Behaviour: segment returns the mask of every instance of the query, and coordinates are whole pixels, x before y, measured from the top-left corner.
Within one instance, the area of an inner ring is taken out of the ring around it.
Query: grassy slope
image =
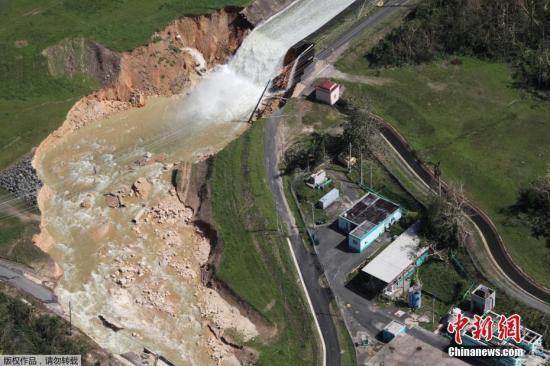
[[[0,209],[0,258],[4,258],[16,261],[31,266],[42,260],[46,260],[48,256],[32,243],[32,236],[38,232],[38,222],[34,221],[23,221],[19,218],[12,215],[14,210],[19,210],[27,214],[35,213],[34,211],[30,211],[27,205],[17,200],[12,200],[12,195],[8,192],[0,189],[0,201],[11,200]]]
[[[224,247],[221,264],[216,274],[267,319],[278,327],[277,337],[265,343],[259,341],[253,346],[260,350],[260,360],[263,365],[273,365],[286,364],[290,365],[315,364],[317,351],[311,318],[299,286],[286,241],[276,230],[275,205],[265,179],[265,170],[263,162],[263,134],[265,122],[259,121],[242,136],[229,145],[214,158],[211,182],[213,193],[213,206],[215,220],[219,228]]]
[[[463,64],[458,66],[445,65],[442,61],[433,64],[378,71],[369,70],[366,63],[353,58],[353,72],[372,76],[376,75],[393,80],[382,86],[348,84],[348,97],[362,103],[367,103],[378,113],[391,121],[426,161],[441,161],[444,178],[463,183],[471,198],[485,210],[494,221],[510,252],[519,265],[538,281],[550,287],[550,250],[545,243],[530,236],[530,230],[522,225],[511,222],[503,211],[514,203],[519,188],[547,171],[550,151],[550,103],[535,100],[512,87],[511,70],[505,65],[463,58]]]
[[[24,304],[20,299],[15,298],[16,294],[7,295],[2,292],[14,293],[9,289],[5,288],[4,284],[0,284],[0,322],[2,326],[0,333],[0,354],[81,354],[84,360],[86,355],[94,346],[87,340],[75,333],[72,337],[68,335],[69,323],[56,316],[43,315],[43,311],[33,305]]]
[[[251,0],[63,0],[5,0],[0,3],[0,87],[0,169],[5,167],[35,146],[52,130],[59,126],[68,111],[78,98],[92,91],[98,85],[88,78],[81,76],[70,79],[66,77],[51,77],[48,73],[46,61],[41,51],[67,37],[85,37],[93,39],[110,48],[120,51],[128,50],[147,42],[154,32],[178,16],[205,14],[228,5],[247,5]],[[15,47],[16,40],[26,40],[28,45],[22,48]]]

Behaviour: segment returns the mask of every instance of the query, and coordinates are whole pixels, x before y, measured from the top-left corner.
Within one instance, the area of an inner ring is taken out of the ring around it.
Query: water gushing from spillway
[[[246,119],[251,113],[267,82],[276,76],[280,71],[285,54],[289,48],[315,31],[353,2],[353,0],[324,1],[320,0],[302,0],[294,3],[283,12],[275,16],[257,28],[246,38],[234,57],[225,65],[219,66],[213,73],[200,83],[186,100],[182,103],[180,118],[198,118],[202,121],[216,123]]]
[[[133,163],[147,154],[168,153],[168,161],[193,161],[204,155],[216,152],[246,129],[246,123],[239,123],[248,118],[268,81],[278,74],[286,50],[317,29],[354,1],[350,0],[300,0],[255,29],[245,40],[236,54],[227,64],[213,69],[188,95],[169,98],[150,98],[144,108],[122,112],[84,127],[66,136],[58,143],[46,149],[37,166],[41,178],[51,191],[42,207],[46,228],[55,242],[49,252],[65,271],[56,289],[61,305],[66,309],[71,301],[74,323],[101,344],[114,352],[138,350],[144,345],[158,351],[176,363],[202,365],[211,362],[205,351],[207,345],[199,339],[210,336],[203,323],[195,294],[200,283],[199,276],[193,280],[183,280],[164,258],[174,248],[166,245],[166,237],[177,234],[182,242],[171,259],[184,266],[190,263],[200,245],[200,239],[191,227],[166,224],[154,227],[145,225],[139,231],[131,222],[144,209],[150,209],[168,196],[171,186],[171,170],[159,163],[141,166]],[[110,208],[104,195],[132,185],[141,176],[152,182],[153,189],[146,198],[126,197],[123,208]],[[116,319],[126,328],[116,333],[103,326],[98,319],[98,314],[105,314]]]

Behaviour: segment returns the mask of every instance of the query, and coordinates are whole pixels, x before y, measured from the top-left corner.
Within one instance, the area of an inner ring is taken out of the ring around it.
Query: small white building
[[[318,205],[321,209],[325,209],[327,208],[339,198],[339,190],[335,188],[334,188],[322,197],[320,199],[318,203]]]
[[[494,290],[483,285],[481,283],[477,288],[472,291],[470,295],[471,297],[471,311],[478,314],[483,314],[494,309],[496,301],[496,294]]]
[[[328,179],[328,178],[325,171],[321,170],[317,172],[310,175],[306,182],[307,185],[312,188],[317,188],[323,185]]]
[[[315,90],[316,99],[322,102],[326,103],[330,105],[334,105],[339,99],[340,95],[340,85],[330,80],[323,80],[317,86]]]

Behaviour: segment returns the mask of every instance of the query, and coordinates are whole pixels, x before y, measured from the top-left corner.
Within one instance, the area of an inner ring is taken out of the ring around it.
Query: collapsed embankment
[[[218,230],[214,218],[212,204],[212,194],[209,182],[212,166],[211,159],[193,165],[185,202],[186,206],[191,208],[194,211],[193,222],[205,237],[209,240],[211,247],[210,255],[207,262],[201,268],[201,280],[204,285],[214,289],[230,304],[239,309],[241,313],[254,323],[259,333],[264,339],[274,336],[277,332],[276,325],[270,323],[259,313],[228,286],[216,276],[216,269],[219,267],[223,253],[223,241],[218,234]]]
[[[175,101],[192,88],[210,68],[224,62],[237,50],[251,26],[235,9],[226,9],[209,16],[178,19],[153,36],[150,44],[127,53],[117,54],[93,42],[85,40],[65,41],[45,51],[51,72],[71,75],[84,72],[93,75],[103,88],[79,101],[70,111],[64,124],[40,145],[33,161],[45,183],[38,200],[43,215],[40,235],[35,242],[47,250],[50,244],[52,256],[67,270],[56,287],[61,302],[71,299],[75,324],[116,353],[130,349],[135,350],[142,344],[153,347],[174,361],[191,360],[204,364],[256,363],[257,357],[254,351],[242,347],[242,343],[259,336],[263,339],[273,336],[277,330],[212,274],[223,248],[206,214],[209,201],[203,178],[198,179],[197,189],[174,190],[170,177],[178,160],[190,158],[189,150],[200,149],[200,157],[209,154],[201,148],[216,139],[202,140],[208,133],[198,133],[192,123],[165,124],[168,105],[152,96],[176,97],[159,99]],[[224,70],[248,89],[244,103],[258,97],[256,84],[249,82],[261,69],[244,79],[234,71],[246,68],[263,36],[261,32],[248,43],[233,69],[219,68],[214,74]],[[147,133],[149,125],[158,125],[159,140],[166,142],[164,132],[174,126],[183,131],[175,140],[185,154],[167,153],[167,161],[155,159],[168,150],[165,142],[149,151],[151,143],[138,146],[140,142],[151,142],[157,135]],[[270,72],[284,47],[295,42],[293,37],[268,50],[269,65],[255,62]],[[204,82],[186,100],[192,101],[178,110],[189,109]],[[97,318],[116,325],[116,331],[106,330]],[[146,181],[151,187],[150,194],[143,194],[140,188]],[[124,151],[135,157],[127,161],[117,158]],[[195,196],[198,206],[189,203],[188,195]],[[176,122],[178,115],[172,109],[169,119]],[[216,91],[227,78],[217,78]],[[229,130],[218,127],[222,134],[228,139]],[[187,121],[197,120],[196,114],[189,113]],[[196,214],[198,220],[190,221],[190,214]],[[222,147],[218,141],[211,153]],[[139,112],[132,109],[146,104]],[[289,1],[283,1],[280,8],[288,5]],[[190,172],[181,175],[183,182]],[[218,108],[230,115],[225,108]]]
[[[51,167],[51,161],[44,166],[43,160],[58,145],[63,146],[69,136],[88,125],[121,111],[143,106],[148,97],[180,95],[189,91],[209,69],[224,62],[236,51],[250,28],[250,24],[243,19],[236,9],[225,9],[208,16],[177,19],[152,37],[153,42],[126,53],[118,54],[106,50],[96,43],[87,41],[66,41],[45,51],[51,65],[50,72],[71,74],[75,71],[90,71],[103,86],[100,90],[79,100],[69,112],[63,125],[44,140],[35,153],[33,165],[42,176],[46,167]],[[217,293],[199,286],[195,295],[199,299],[198,308],[210,331],[223,344],[219,344],[203,331],[201,344],[211,349],[211,356],[216,362],[251,361],[255,360],[254,352],[235,346],[236,342],[224,334],[224,329],[234,329],[238,332],[243,329],[253,336],[256,330],[235,309],[232,303],[228,305]],[[144,285],[144,290],[133,284],[148,281],[151,270],[139,263],[127,263],[122,260],[132,260],[134,256],[117,256],[115,272],[102,278],[92,276],[92,280],[108,283],[114,294],[123,293],[127,294],[119,298],[125,301],[134,298],[139,306],[161,312],[166,308],[172,310],[169,304],[171,294],[163,289],[162,304],[149,296],[157,293]],[[105,208],[107,194],[90,192],[83,201],[70,207],[77,214],[92,216],[97,209],[102,213],[96,218],[105,222],[89,232],[99,235],[104,243],[116,233],[113,224],[104,218],[111,212],[117,217],[129,215],[128,208],[108,206],[115,210]],[[52,199],[59,201],[63,197],[57,192],[57,197],[52,197],[52,190],[45,178],[45,184],[38,194],[38,205],[42,213],[41,232],[34,240],[41,249],[48,250],[56,240],[46,229],[48,223],[44,213],[52,210]],[[138,240],[144,239],[140,228],[150,229],[150,239],[156,234],[167,237],[164,226],[150,228],[154,217],[154,205],[150,214],[144,215],[145,221],[135,226]],[[166,193],[159,197],[177,201],[177,197],[171,194],[165,172],[150,179],[158,182],[159,189],[167,189]],[[137,196],[132,194],[123,197],[132,209],[134,203],[149,207],[153,202],[132,202]],[[75,53],[83,55],[80,60],[88,65],[84,68],[70,55]],[[189,269],[200,263],[191,257],[185,268]],[[101,248],[99,254],[108,264],[108,253]],[[152,162],[166,171],[169,163]],[[138,164],[129,168],[128,175],[138,169]],[[131,333],[138,342],[144,335]],[[59,61],[66,57],[66,64],[59,68]],[[167,319],[174,316],[173,312],[166,312]],[[193,276],[187,276],[188,283],[193,283]],[[187,232],[183,224],[180,231]],[[102,337],[101,333],[95,333],[95,337]],[[167,247],[175,247],[171,241]],[[175,264],[167,260],[169,266]]]
[[[143,106],[149,96],[170,96],[187,92],[197,83],[207,70],[225,62],[229,57],[235,53],[250,29],[250,25],[239,13],[238,8],[227,8],[206,16],[182,17],[173,21],[162,30],[152,35],[150,43],[128,52],[118,53],[92,41],[80,39],[68,39],[43,51],[48,60],[49,70],[53,75],[64,75],[72,76],[77,72],[86,73],[97,80],[103,87],[99,90],[80,99],[69,111],[63,124],[48,136],[37,148],[32,159],[32,165],[36,169],[45,152],[68,134],[91,123],[121,111]],[[43,216],[39,234],[34,237],[33,242],[43,250],[48,250],[53,241],[48,234]],[[42,213],[45,202],[50,196],[48,186],[38,190],[37,204]],[[48,273],[43,274],[49,281],[58,279],[61,271],[56,271],[55,276]]]
[[[45,50],[48,61],[50,72],[55,75],[62,74],[73,75],[76,71],[86,72],[104,86],[92,95],[81,98],[71,109],[61,127],[48,136],[38,147],[33,160],[33,165],[40,159],[45,148],[66,134],[97,120],[126,109],[143,106],[148,96],[168,96],[184,93],[192,88],[208,69],[227,61],[228,57],[234,54],[250,29],[250,24],[240,14],[237,8],[228,8],[206,16],[182,17],[172,22],[161,31],[153,34],[151,43],[128,52],[119,54],[91,41],[83,40],[66,40]]]

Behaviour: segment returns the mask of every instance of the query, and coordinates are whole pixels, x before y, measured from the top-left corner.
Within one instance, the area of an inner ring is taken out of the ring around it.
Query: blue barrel
[[[421,306],[421,289],[417,287],[418,288],[411,288],[409,292],[409,307],[414,309],[422,307]]]

